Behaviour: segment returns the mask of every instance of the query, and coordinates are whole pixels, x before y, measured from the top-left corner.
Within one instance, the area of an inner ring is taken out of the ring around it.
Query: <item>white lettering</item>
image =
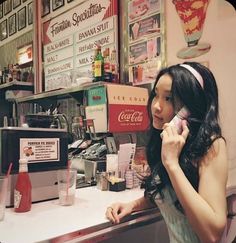
[[[143,112],[133,111],[135,112],[123,111],[119,114],[118,119],[118,121],[121,122],[142,122],[143,120]]]

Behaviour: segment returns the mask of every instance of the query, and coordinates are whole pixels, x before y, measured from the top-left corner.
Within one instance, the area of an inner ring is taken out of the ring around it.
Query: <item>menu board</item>
[[[129,54],[128,58],[129,78],[129,82],[131,82],[135,85],[140,85],[154,82],[158,72],[165,62],[164,31],[164,19],[163,21],[164,1],[162,0],[130,0],[127,7],[128,11],[128,25],[129,35],[128,46]]]
[[[113,49],[117,50],[118,46],[118,30],[117,7],[117,0],[89,0],[78,5],[74,8],[44,23],[43,27],[44,61],[45,85],[45,91],[76,85],[76,77],[92,77],[92,63],[94,59],[94,52],[98,44],[102,47],[102,52],[105,48],[109,48],[111,52]]]

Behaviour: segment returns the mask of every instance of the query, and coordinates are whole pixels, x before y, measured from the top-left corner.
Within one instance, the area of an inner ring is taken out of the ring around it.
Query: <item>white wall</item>
[[[206,54],[190,60],[202,62],[208,61],[210,68],[214,74],[218,84],[219,92],[220,105],[221,121],[224,135],[227,141],[230,167],[229,180],[228,185],[236,185],[236,176],[232,177],[236,172],[236,111],[236,50],[236,12],[233,7],[223,0],[211,0],[207,10],[207,14],[202,37],[200,41],[211,43],[211,50]],[[168,65],[182,62],[185,60],[177,58],[176,53],[180,49],[186,45],[180,23],[172,1],[166,1],[167,50],[167,61]]]

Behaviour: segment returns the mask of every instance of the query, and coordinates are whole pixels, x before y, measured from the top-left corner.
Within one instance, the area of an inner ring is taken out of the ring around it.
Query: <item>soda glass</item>
[[[206,53],[210,50],[211,46],[209,43],[198,43],[202,35],[204,23],[205,22],[206,14],[208,6],[210,0],[172,0],[173,4],[175,5],[176,11],[180,19],[184,34],[185,40],[188,46],[178,51],[177,55],[179,58],[186,59],[193,58],[202,55]]]

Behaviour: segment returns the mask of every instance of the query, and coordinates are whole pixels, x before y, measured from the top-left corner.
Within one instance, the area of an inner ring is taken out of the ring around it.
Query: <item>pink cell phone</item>
[[[187,118],[190,114],[190,113],[186,107],[182,107],[179,111],[170,122],[169,124],[176,127],[178,134],[181,134],[183,130],[182,127],[182,120],[188,119]]]

